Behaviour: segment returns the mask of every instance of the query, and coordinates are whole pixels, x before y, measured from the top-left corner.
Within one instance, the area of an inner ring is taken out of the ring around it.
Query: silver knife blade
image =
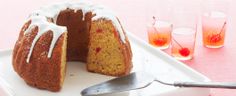
[[[82,91],[81,94],[83,96],[89,96],[100,95],[104,94],[120,92],[132,90],[139,89],[143,88],[151,84],[155,79],[154,77],[150,75],[145,73],[146,72],[134,72],[129,75],[117,78],[110,80],[107,81],[93,86],[87,88]]]

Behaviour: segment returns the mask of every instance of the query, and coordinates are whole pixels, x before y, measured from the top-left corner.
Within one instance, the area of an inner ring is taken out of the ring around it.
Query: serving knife
[[[178,87],[186,87],[190,88],[194,87],[205,88],[221,88],[232,89],[236,89],[236,82],[176,82],[170,83],[164,82],[149,74],[150,73],[142,72],[134,72],[129,75],[113,79],[87,88],[82,91],[81,94],[83,96],[93,96],[105,94],[111,93],[115,93],[120,92],[133,90],[140,89],[144,88],[150,85],[155,81],[165,85],[173,86]]]

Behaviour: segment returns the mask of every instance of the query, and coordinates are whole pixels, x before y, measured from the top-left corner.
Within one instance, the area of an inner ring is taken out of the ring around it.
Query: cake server
[[[164,82],[159,80],[153,76],[147,73],[143,72],[135,72],[123,77],[116,78],[102,83],[86,88],[81,93],[82,96],[89,96],[100,95],[104,94],[120,92],[133,90],[140,89],[144,88],[148,86],[155,81],[165,85],[173,86],[178,87],[185,87],[192,88],[190,87],[208,88],[221,88],[232,89],[236,89],[236,82],[176,82],[170,83]]]

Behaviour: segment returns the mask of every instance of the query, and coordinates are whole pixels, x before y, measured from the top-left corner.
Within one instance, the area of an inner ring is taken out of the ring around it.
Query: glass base
[[[153,46],[156,47],[157,49],[164,50],[169,48],[169,44],[168,46],[158,47],[160,46]]]
[[[220,48],[224,46],[224,45],[217,46],[205,45],[204,44],[205,47],[210,48]]]

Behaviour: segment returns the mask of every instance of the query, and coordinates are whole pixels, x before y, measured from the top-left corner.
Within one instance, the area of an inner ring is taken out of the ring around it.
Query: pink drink
[[[195,30],[191,28],[190,28],[180,27],[182,28],[177,28],[173,30],[172,35],[172,45],[171,52],[172,56],[179,60],[188,60],[193,58],[193,56],[195,44],[196,30]]]
[[[156,47],[160,49],[165,49],[169,47],[171,39],[172,24],[167,22],[161,21],[155,21],[155,23],[153,25],[149,26],[148,27],[148,31],[149,43]]]
[[[227,17],[226,19],[226,14],[222,13],[223,12],[214,11],[213,12],[207,13],[203,15],[202,20],[202,26],[203,38],[203,42],[204,46],[208,47],[209,48],[219,48],[223,46],[224,45],[225,35],[226,28],[227,22],[226,24]]]

